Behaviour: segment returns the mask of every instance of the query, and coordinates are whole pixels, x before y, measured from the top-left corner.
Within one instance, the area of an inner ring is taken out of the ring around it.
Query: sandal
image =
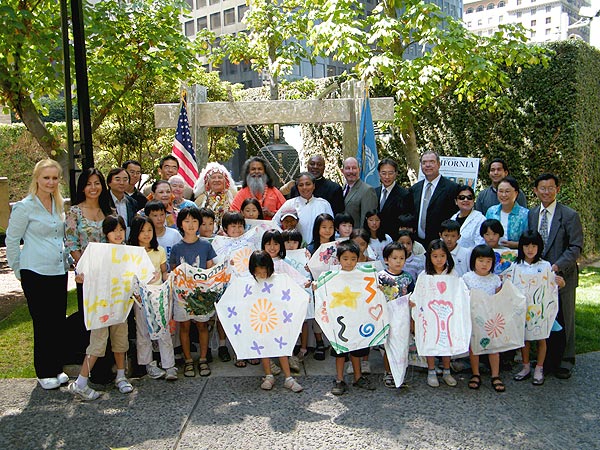
[[[491,379],[491,383],[494,390],[499,393],[504,392],[505,392],[505,386],[500,377],[492,377]]]
[[[239,368],[244,368],[248,365],[247,364],[245,360],[236,360],[234,363],[235,366]]]
[[[115,384],[121,393],[125,394],[129,393],[133,391],[133,387],[130,383],[126,377],[120,377],[115,380]]]
[[[475,374],[471,376],[469,381],[468,384],[469,389],[471,389],[476,390],[480,388],[481,384],[481,379],[480,375]]]
[[[248,360],[248,363],[252,365],[258,365],[260,364],[260,360],[258,359],[252,359]]]
[[[195,377],[195,371],[194,367],[193,360],[186,360],[184,366],[184,376],[187,377]]]
[[[207,359],[202,359],[198,361],[198,369],[200,376],[204,377],[212,375],[211,374],[211,372]]]
[[[220,346],[218,349],[218,355],[221,361],[223,362],[227,362],[231,361],[231,357],[228,349],[227,346]]]

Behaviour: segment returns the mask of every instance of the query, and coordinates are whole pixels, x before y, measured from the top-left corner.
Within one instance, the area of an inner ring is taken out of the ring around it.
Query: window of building
[[[185,22],[184,27],[185,32],[185,36],[192,36],[195,34],[194,25],[194,21],[192,20],[190,21]]]
[[[238,21],[241,22],[244,16],[244,15],[249,8],[247,5],[242,5],[238,6]]]
[[[531,0],[531,4],[532,3],[536,2],[536,0]]]
[[[545,9],[547,13],[550,13],[552,10],[552,6],[545,6],[547,7]]]
[[[498,22],[501,23],[503,23],[504,20],[503,15],[500,15],[498,18]]]
[[[209,4],[211,5],[215,5],[220,3],[220,0],[209,0]]]
[[[199,9],[206,6],[207,2],[206,0],[196,0],[196,9]]]
[[[489,3],[491,4],[488,4],[486,9],[489,10],[490,10],[494,9],[495,5],[493,3]]]
[[[478,26],[482,26],[482,19],[478,19],[478,23],[477,24]]]
[[[537,37],[536,36],[536,31],[532,30],[531,33],[531,38]]]
[[[523,0],[517,0],[517,5],[521,5],[522,1]]]
[[[535,15],[537,11],[537,9],[535,8],[531,8],[530,10],[530,14],[533,15]]]
[[[548,27],[545,31],[545,35],[550,35],[551,31],[550,27],[549,29]]]
[[[469,7],[466,11],[466,14],[469,14],[473,13],[473,8]]]
[[[191,10],[192,9],[193,11],[194,5],[194,0],[186,0],[186,2],[189,6]]]
[[[516,12],[516,17],[519,18],[522,16],[522,12],[521,11],[517,11],[519,12]]]
[[[223,11],[223,21],[225,26],[235,24],[235,12],[234,8],[230,8]]]
[[[531,20],[530,26],[531,25],[532,27],[536,26],[536,20]]]
[[[207,22],[207,18],[208,17],[204,16],[197,19],[197,30],[200,31],[200,30],[208,28]]]
[[[504,1],[500,1],[499,3],[498,1],[498,6],[496,7],[500,8],[505,6],[505,2]]]
[[[210,15],[210,27],[212,31],[220,29],[221,25],[221,20],[220,13],[215,13]]]
[[[546,24],[550,24],[551,22],[551,17],[546,17],[545,22]]]
[[[467,23],[467,28],[471,28],[472,26],[472,22],[470,21],[468,22]]]
[[[327,65],[327,77],[332,77],[336,75],[336,67],[331,65]]]
[[[479,5],[476,10],[477,12],[481,12],[484,11],[484,7],[483,5]]]

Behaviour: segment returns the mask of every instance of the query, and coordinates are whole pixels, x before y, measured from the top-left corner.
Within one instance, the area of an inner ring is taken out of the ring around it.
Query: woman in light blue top
[[[63,371],[63,351],[67,296],[67,277],[66,254],[64,247],[64,219],[63,200],[58,187],[63,171],[56,161],[45,159],[37,163],[34,169],[28,196],[13,206],[6,237],[6,248],[8,263],[21,283],[32,319],[34,335],[34,365],[39,384],[45,389],[56,389],[62,384],[68,382],[68,377]],[[24,243],[22,250],[20,244],[21,238]]]
[[[518,248],[518,242],[522,233],[528,229],[528,209],[521,206],[516,202],[519,192],[519,186],[516,180],[512,176],[507,176],[498,183],[497,194],[500,204],[492,206],[487,210],[486,219],[496,219],[500,221],[505,230],[504,239],[500,241],[500,245],[514,249]]]

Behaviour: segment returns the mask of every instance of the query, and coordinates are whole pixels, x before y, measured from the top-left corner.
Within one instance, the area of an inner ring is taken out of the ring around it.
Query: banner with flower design
[[[415,305],[412,309],[412,314],[415,324],[415,338],[418,354],[422,356],[453,356],[468,352],[471,333],[471,326],[469,302],[469,291],[461,278],[449,275],[428,275],[424,273],[418,277],[414,291],[411,295],[411,300]]]
[[[266,279],[258,281],[251,276],[233,278],[216,307],[217,313],[224,330],[236,353],[238,359],[249,359],[287,356],[291,356],[305,318],[308,304],[308,293],[292,280],[288,274],[276,274]]]
[[[505,281],[500,291],[494,295],[490,295],[481,290],[472,289],[470,294],[472,330],[471,343],[471,350],[476,355],[496,353],[522,347],[524,342],[526,303],[525,296],[509,281]]]
[[[317,280],[322,273],[335,269],[333,268],[340,265],[336,255],[338,242],[337,240],[329,243],[322,244],[312,255],[308,263],[308,267],[314,279]]]

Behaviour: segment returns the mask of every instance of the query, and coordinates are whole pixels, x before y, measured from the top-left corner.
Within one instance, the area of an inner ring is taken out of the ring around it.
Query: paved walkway
[[[549,377],[543,387],[535,387],[528,382],[507,381],[507,392],[503,394],[492,392],[487,375],[479,392],[467,389],[466,375],[460,376],[457,388],[442,387],[433,390],[425,384],[425,373],[409,372],[407,389],[393,390],[382,387],[380,374],[370,375],[378,384],[376,391],[366,392],[354,389],[339,398],[329,393],[333,377],[333,361],[317,362],[308,357],[305,368],[306,374],[298,378],[305,390],[297,395],[282,388],[282,376],[277,377],[277,385],[272,392],[260,391],[260,371],[258,367],[236,368],[230,363],[213,363],[213,376],[206,378],[182,378],[173,383],[145,378],[133,381],[135,392],[123,396],[112,386],[106,386],[104,395],[95,402],[87,403],[76,400],[63,387],[58,391],[43,391],[33,379],[0,380],[0,449],[104,449],[125,447],[135,449],[261,449],[265,448],[348,449],[408,448],[413,449],[600,449],[600,392],[597,381],[600,352],[580,355],[573,377],[568,381]],[[381,372],[381,358],[372,352],[374,372]]]

